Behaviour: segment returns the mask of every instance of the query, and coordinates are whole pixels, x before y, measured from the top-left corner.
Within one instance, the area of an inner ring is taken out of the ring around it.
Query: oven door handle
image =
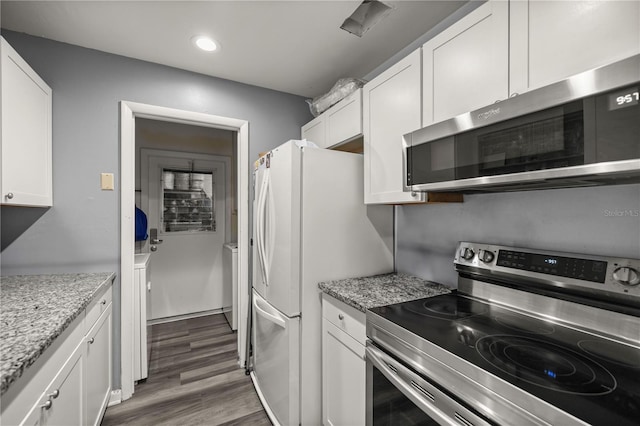
[[[442,425],[491,426],[487,422],[472,413],[428,383],[418,375],[405,367],[383,352],[373,346],[366,346],[366,359],[376,368],[405,396],[430,417]],[[444,405],[447,409],[447,413],[438,408]]]

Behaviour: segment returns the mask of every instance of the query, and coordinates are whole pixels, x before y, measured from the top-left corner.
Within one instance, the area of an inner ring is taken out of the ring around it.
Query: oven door
[[[417,373],[407,367],[369,341],[367,341],[366,354],[366,422],[368,426],[415,425],[456,425],[475,426],[492,424],[434,386]]]

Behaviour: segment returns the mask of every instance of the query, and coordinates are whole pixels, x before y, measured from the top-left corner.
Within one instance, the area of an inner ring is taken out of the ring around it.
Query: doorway
[[[112,393],[111,404],[130,398],[134,390],[133,369],[134,362],[133,355],[134,337],[133,328],[134,272],[135,234],[134,213],[136,198],[135,165],[140,156],[136,156],[135,141],[136,119],[146,119],[228,130],[236,133],[237,165],[237,177],[233,180],[237,187],[238,201],[237,222],[238,262],[238,316],[239,320],[237,337],[238,343],[238,364],[243,367],[245,361],[246,331],[246,321],[248,309],[249,269],[249,195],[248,122],[243,120],[125,101],[121,101],[121,118],[121,151],[120,172],[121,198],[120,209],[121,231],[120,237],[121,242],[120,280],[121,284],[120,307],[120,351],[114,354],[116,371],[118,366],[117,357],[120,361],[120,373],[121,389]]]

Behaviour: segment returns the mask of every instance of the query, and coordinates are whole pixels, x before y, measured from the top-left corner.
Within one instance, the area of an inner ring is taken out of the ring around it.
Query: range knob
[[[471,248],[467,247],[463,247],[460,252],[461,257],[466,260],[472,260],[475,255],[475,253]]]
[[[478,256],[481,261],[485,263],[489,263],[493,260],[495,256],[494,253],[488,250],[479,250],[478,252]]]
[[[624,285],[628,285],[632,286],[636,285],[640,283],[640,275],[636,269],[632,268],[623,266],[618,268],[614,270],[613,275],[613,279],[619,283]]]

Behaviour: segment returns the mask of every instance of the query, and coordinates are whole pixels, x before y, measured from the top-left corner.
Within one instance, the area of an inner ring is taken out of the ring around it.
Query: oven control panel
[[[628,259],[555,252],[467,242],[460,242],[454,260],[458,272],[468,272],[481,275],[509,277],[516,281],[521,280],[538,282],[564,288],[574,288],[592,293],[608,294],[617,297],[623,296],[635,299],[640,303],[640,259]]]
[[[532,253],[520,251],[504,250],[499,250],[496,265],[499,266],[554,275],[581,280],[604,283],[606,276],[607,262],[603,261],[544,254]]]

